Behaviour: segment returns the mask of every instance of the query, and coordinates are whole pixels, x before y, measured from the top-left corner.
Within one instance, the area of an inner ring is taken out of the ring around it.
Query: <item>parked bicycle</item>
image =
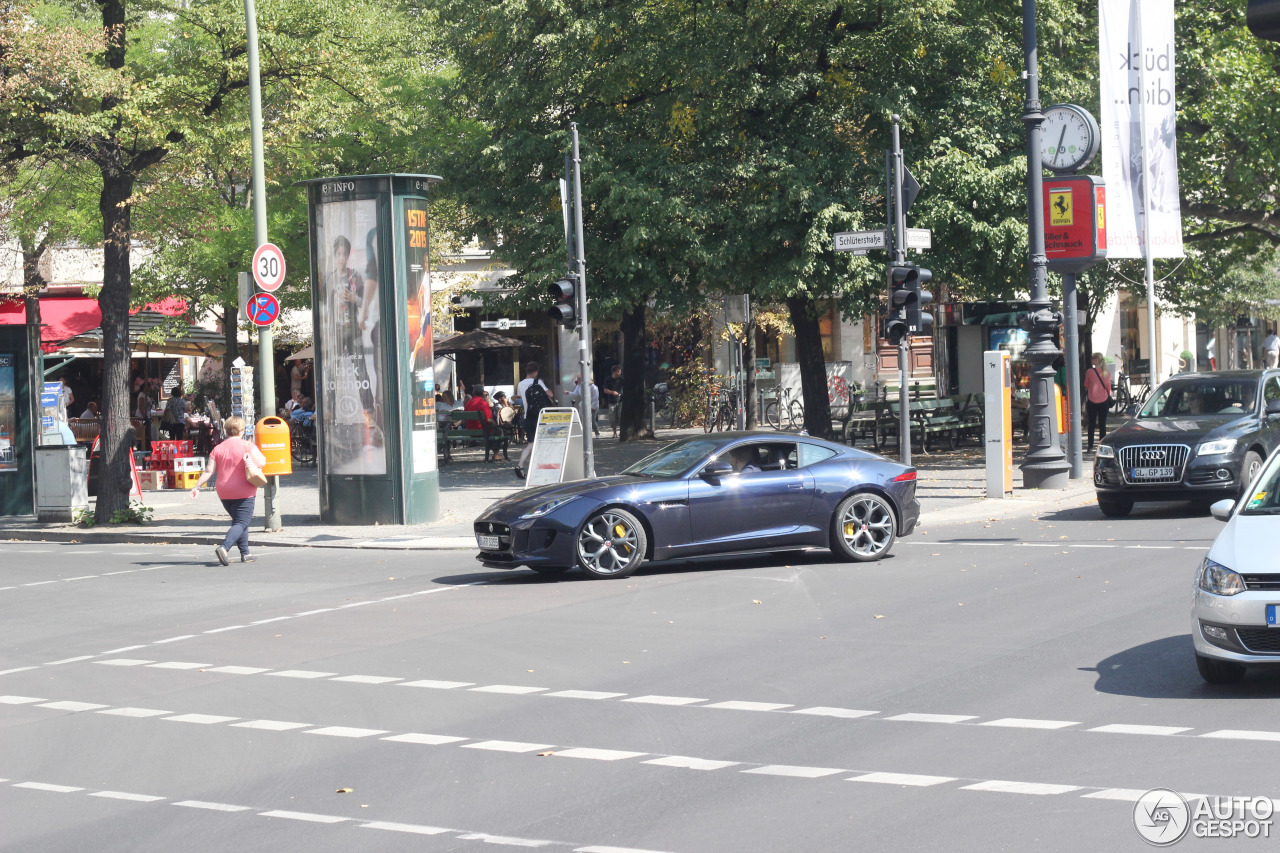
[[[710,392],[704,419],[704,431],[709,432],[720,430],[725,431],[735,429],[738,422],[738,410],[740,405],[736,389],[720,389]]]
[[[776,430],[789,429],[802,426],[804,422],[804,413],[803,406],[800,400],[792,398],[792,389],[785,387],[780,387],[775,398],[766,404],[763,412],[765,421]]]
[[[1119,414],[1133,416],[1140,410],[1152,393],[1149,377],[1144,379],[1141,385],[1135,393],[1131,377],[1122,371],[1117,374],[1117,379],[1113,390],[1114,410]]]
[[[300,465],[312,465],[316,460],[316,433],[314,424],[308,427],[296,421],[291,421],[289,425],[292,459]]]

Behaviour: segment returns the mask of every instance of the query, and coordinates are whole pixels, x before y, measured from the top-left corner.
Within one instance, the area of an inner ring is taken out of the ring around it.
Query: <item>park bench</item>
[[[950,449],[954,449],[957,440],[967,429],[966,423],[956,412],[955,402],[950,398],[923,398],[908,401],[909,431],[913,438],[918,436],[923,453],[929,453],[930,436],[945,436]],[[878,419],[876,423],[877,439],[882,446],[886,444],[891,436],[898,441],[900,403],[893,399],[878,406]]]
[[[501,428],[496,426],[486,429],[482,416],[479,412],[460,410],[456,410],[450,413],[450,424],[445,437],[446,448],[444,453],[445,461],[452,461],[451,447],[456,441],[459,445],[466,443],[481,442],[485,451],[485,462],[489,462],[491,457],[496,460],[498,452],[502,453],[504,459],[508,459],[509,438]]]

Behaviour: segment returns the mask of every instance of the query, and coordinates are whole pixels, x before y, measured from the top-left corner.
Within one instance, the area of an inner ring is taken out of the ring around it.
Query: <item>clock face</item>
[[[1059,172],[1074,172],[1087,165],[1097,153],[1099,142],[1099,134],[1096,123],[1087,111],[1073,105],[1056,105],[1046,109],[1041,131],[1041,159],[1044,167]]]

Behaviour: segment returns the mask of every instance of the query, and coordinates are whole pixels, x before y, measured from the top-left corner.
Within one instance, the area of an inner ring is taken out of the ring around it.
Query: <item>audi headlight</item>
[[[1099,444],[1096,453],[1096,458],[1115,458],[1115,448],[1105,444]]]
[[[572,495],[552,499],[540,504],[529,511],[520,516],[520,518],[534,518],[543,516],[564,505],[575,500],[580,496]]]
[[[1203,562],[1199,576],[1198,585],[1200,589],[1217,595],[1230,596],[1246,591],[1246,586],[1242,577],[1239,573],[1211,560],[1206,557]]]
[[[1198,456],[1218,455],[1232,453],[1238,440],[1231,438],[1204,442],[1200,445],[1197,451]]]

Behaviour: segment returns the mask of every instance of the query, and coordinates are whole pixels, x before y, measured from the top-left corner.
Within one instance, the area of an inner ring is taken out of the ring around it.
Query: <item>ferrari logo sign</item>
[[[1050,227],[1065,227],[1074,225],[1073,204],[1072,200],[1073,194],[1070,188],[1063,189],[1050,189],[1049,194]]]

